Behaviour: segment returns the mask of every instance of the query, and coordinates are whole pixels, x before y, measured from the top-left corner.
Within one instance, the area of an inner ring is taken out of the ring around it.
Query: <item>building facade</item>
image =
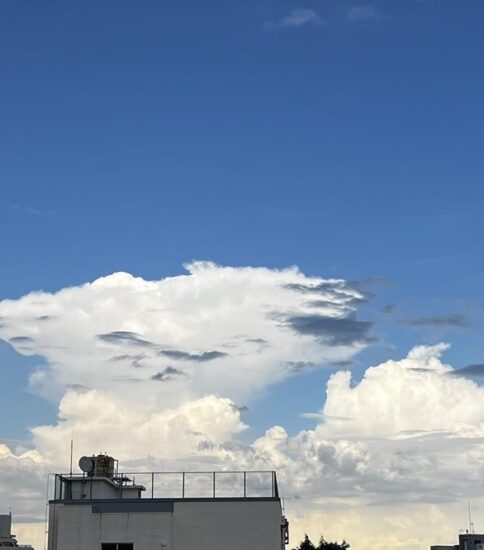
[[[8,515],[0,515],[0,549],[7,548],[14,548],[26,550],[33,550],[32,546],[26,545],[19,545],[15,537],[11,532],[12,517],[9,513]]]
[[[484,550],[484,535],[469,533],[459,534],[459,544],[456,545],[446,546],[439,545],[431,546],[430,550]]]
[[[101,456],[82,459],[83,475],[56,475],[54,496],[49,505],[48,550],[209,550],[284,550],[288,539],[288,525],[283,515],[275,472],[200,472],[119,474],[113,458]]]

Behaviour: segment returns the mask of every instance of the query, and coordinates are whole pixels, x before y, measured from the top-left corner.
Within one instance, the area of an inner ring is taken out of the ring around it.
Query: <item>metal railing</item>
[[[103,478],[112,486],[116,498],[127,498],[141,487],[141,499],[180,499],[207,498],[211,499],[232,498],[279,498],[276,471],[209,471],[205,472],[137,472],[117,473],[112,477]],[[76,497],[72,491],[73,483],[78,482],[85,484],[85,498],[91,499],[96,498],[93,494],[93,486],[100,478],[93,478],[85,474],[54,474],[54,480],[53,495],[51,490],[51,500],[74,500],[81,497]]]

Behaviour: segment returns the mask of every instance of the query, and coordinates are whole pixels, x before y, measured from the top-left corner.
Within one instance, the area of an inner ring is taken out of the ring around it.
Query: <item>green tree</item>
[[[323,536],[321,536],[319,544],[316,549],[317,550],[346,550],[350,548],[350,546],[344,539],[341,543],[333,542],[329,542],[325,540]]]
[[[312,543],[307,534],[306,533],[304,540],[300,543],[298,547],[292,550],[348,550],[351,546],[344,540],[340,543],[326,541],[322,535],[321,537],[318,546],[316,546]]]
[[[292,549],[295,550],[317,550],[316,548],[310,540],[307,534],[306,534],[304,539],[299,545],[296,549]]]

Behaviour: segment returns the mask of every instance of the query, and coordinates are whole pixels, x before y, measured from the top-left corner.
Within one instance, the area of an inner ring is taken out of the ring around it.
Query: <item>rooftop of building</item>
[[[80,473],[52,474],[53,481],[50,486],[50,501],[93,501],[118,499],[123,500],[204,500],[280,500],[276,471],[205,471],[191,472],[187,471],[173,472],[120,472],[116,461],[104,454],[97,457],[83,457],[79,463],[84,471]]]

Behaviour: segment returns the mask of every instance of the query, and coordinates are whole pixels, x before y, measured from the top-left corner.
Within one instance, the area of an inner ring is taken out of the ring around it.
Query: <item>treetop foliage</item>
[[[306,533],[304,540],[300,543],[298,547],[292,550],[346,550],[350,548],[350,545],[344,540],[340,543],[326,541],[322,535],[318,545],[316,546],[312,543],[307,534]]]

